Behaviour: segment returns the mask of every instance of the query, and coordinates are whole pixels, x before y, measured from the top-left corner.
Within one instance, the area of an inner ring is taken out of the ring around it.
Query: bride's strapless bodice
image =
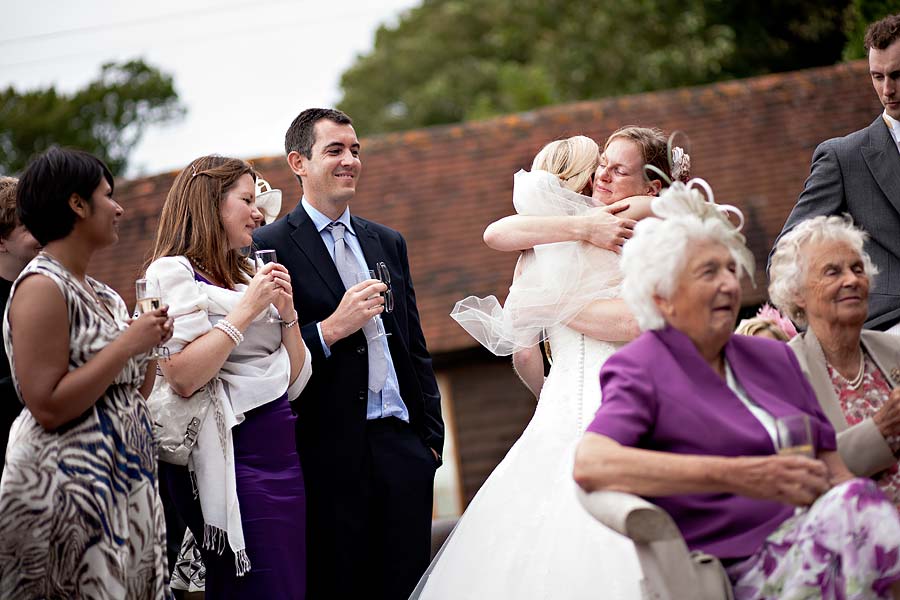
[[[601,400],[599,373],[602,364],[622,345],[593,339],[565,326],[557,326],[548,331],[552,361],[552,367],[543,387],[534,419],[547,419],[555,422],[563,435],[579,438],[599,406]]]

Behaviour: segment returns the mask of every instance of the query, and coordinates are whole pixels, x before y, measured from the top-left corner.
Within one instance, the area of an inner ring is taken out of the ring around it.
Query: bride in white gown
[[[604,227],[624,238],[633,221],[618,221],[595,207],[635,195],[654,196],[665,182],[647,179],[643,166],[652,162],[669,172],[665,139],[658,130],[628,127],[610,136],[600,160],[596,144],[581,136],[548,144],[536,157],[531,173],[517,173],[513,194],[517,214],[492,225],[484,237],[502,250],[534,248],[524,253],[504,308],[493,298],[468,298],[458,304],[452,316],[469,332],[495,354],[534,353],[535,342],[547,331],[554,363],[545,383],[523,376],[532,389],[542,386],[535,414],[525,431],[480,490],[410,598],[425,600],[631,599],[641,597],[639,568],[632,543],[591,518],[578,503],[572,478],[574,449],[600,403],[598,372],[604,361],[637,332],[631,316],[617,297],[618,255],[579,240],[572,232],[591,231],[595,243]],[[649,213],[646,199],[631,198],[629,213],[637,219]],[[594,193],[594,201],[571,190]]]

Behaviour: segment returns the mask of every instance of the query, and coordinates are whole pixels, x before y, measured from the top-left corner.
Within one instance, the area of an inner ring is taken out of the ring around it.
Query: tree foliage
[[[869,24],[891,14],[900,13],[900,0],[853,0],[845,13],[845,21],[846,43],[843,55],[846,60],[865,58],[866,52],[863,43],[865,32]]]
[[[367,133],[441,124],[536,108],[543,105],[682,86],[831,63],[839,60],[843,46],[842,16],[849,0],[827,3],[816,0],[618,0],[424,0],[420,6],[406,12],[395,26],[379,28],[372,53],[362,56],[342,76],[343,97],[339,107],[364,122]]]
[[[126,168],[129,156],[148,125],[172,120],[183,116],[185,109],[180,104],[171,77],[137,59],[128,62],[103,64],[98,78],[71,94],[58,93],[55,87],[19,92],[11,86],[0,92],[0,172],[15,173],[22,171],[30,158],[53,144],[86,150],[102,158],[115,174],[121,174]]]

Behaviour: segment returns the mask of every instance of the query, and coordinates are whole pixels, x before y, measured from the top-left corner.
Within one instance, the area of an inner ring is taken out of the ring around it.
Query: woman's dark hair
[[[74,228],[77,216],[68,204],[72,194],[76,194],[88,203],[92,203],[92,195],[104,178],[114,190],[114,178],[104,162],[92,154],[79,150],[52,147],[31,161],[19,181],[16,198],[18,218],[42,246],[68,236]]]

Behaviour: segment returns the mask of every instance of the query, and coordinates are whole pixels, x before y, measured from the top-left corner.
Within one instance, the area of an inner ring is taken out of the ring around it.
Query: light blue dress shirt
[[[382,345],[387,364],[386,382],[380,392],[374,392],[368,388],[366,419],[369,420],[390,417],[395,417],[409,423],[408,410],[400,395],[399,385],[389,348],[386,335],[377,340]],[[303,206],[319,233],[333,261],[334,259],[334,240],[331,231],[326,227],[331,223],[331,219],[313,207],[304,197],[301,201]],[[361,272],[370,270],[366,262],[356,234],[351,223],[349,206],[336,221],[342,223],[346,229],[345,242],[358,263]],[[321,323],[317,323],[317,329],[325,356],[329,357],[331,353],[322,336]]]

